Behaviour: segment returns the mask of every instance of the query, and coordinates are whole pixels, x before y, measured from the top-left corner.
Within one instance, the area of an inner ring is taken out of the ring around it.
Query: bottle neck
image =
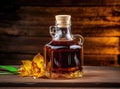
[[[53,40],[60,41],[67,41],[68,39],[68,41],[71,40],[72,40],[71,30],[71,26],[69,25],[65,25],[67,26],[57,26],[56,29],[56,34]]]

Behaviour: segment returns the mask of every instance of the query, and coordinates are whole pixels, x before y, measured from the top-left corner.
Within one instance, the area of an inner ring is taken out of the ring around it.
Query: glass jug
[[[82,69],[83,61],[83,42],[84,40],[82,36],[78,34],[72,35],[71,32],[71,16],[69,15],[57,15],[55,16],[56,22],[55,26],[50,26],[50,35],[52,36],[52,40],[47,44],[45,45],[44,50],[44,55],[46,63],[46,75],[48,78],[59,79],[60,79],[77,78],[82,77],[83,73],[83,67]]]

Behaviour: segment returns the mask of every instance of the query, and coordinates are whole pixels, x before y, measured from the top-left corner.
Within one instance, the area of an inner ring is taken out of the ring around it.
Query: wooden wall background
[[[85,65],[100,65],[113,66],[117,66],[120,62],[120,0],[1,0],[0,3],[0,64],[21,64],[21,60],[28,59],[32,59],[39,51],[42,55],[43,53],[43,46],[51,40],[51,38],[49,34],[49,27],[50,25],[54,25],[55,21],[55,20],[54,16],[58,14],[70,14],[72,17],[72,33],[74,34],[78,33],[84,36],[85,40],[84,47],[84,61]]]

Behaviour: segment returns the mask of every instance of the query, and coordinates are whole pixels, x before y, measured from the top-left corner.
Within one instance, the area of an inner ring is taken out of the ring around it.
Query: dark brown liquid
[[[82,71],[82,59],[83,61],[82,56],[83,56],[82,52],[83,54],[82,50],[82,46],[78,45],[78,43],[74,41],[51,41],[50,43],[45,46],[45,54],[46,66],[46,70],[51,72],[54,73],[62,73],[60,74],[70,73],[76,71]]]

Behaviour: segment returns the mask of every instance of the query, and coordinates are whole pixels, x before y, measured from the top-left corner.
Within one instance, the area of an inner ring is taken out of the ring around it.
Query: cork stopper
[[[55,17],[56,21],[56,25],[59,27],[68,27],[66,26],[71,25],[71,16],[69,15],[56,15]]]

